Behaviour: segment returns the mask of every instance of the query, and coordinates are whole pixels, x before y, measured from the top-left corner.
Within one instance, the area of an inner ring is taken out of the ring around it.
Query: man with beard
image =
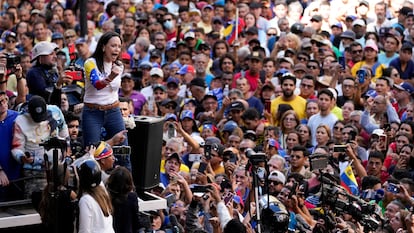
[[[331,130],[332,130],[335,123],[338,119],[331,111],[333,104],[334,101],[335,103],[335,95],[331,90],[327,89],[322,89],[318,94],[318,104],[320,111],[316,114],[310,117],[309,122],[308,120],[308,125],[311,130],[311,135],[313,135],[312,140],[312,145],[317,145],[316,140],[316,136],[315,138],[317,127],[321,124],[327,125]]]
[[[282,172],[275,170],[276,171],[272,171],[268,177],[268,190],[269,194],[274,196],[276,197],[281,191],[282,190],[286,180],[285,176]]]
[[[296,87],[296,78],[292,73],[287,73],[282,76],[281,80],[282,95],[271,101],[271,112],[273,119],[273,125],[279,125],[278,119],[275,118],[278,109],[280,104],[289,104],[298,115],[299,119],[304,119],[306,115],[305,116],[306,104],[306,100],[301,97],[294,94],[294,91]]]
[[[29,95],[38,95],[43,97],[47,102],[51,96],[51,100],[52,104],[60,105],[61,86],[65,83],[72,83],[72,78],[63,74],[59,75],[55,65],[57,62],[57,58],[56,51],[58,48],[56,44],[45,41],[43,41],[36,44],[36,45],[32,50],[32,61],[34,65],[28,72],[26,78],[27,82],[27,86],[29,89]]]
[[[197,54],[194,58],[194,66],[196,73],[195,78],[199,78],[204,79],[208,87],[210,84],[214,77],[213,75],[209,74],[206,72],[209,60],[209,59],[205,54],[199,53],[201,54]]]
[[[355,65],[356,63],[361,61],[363,57],[363,50],[362,46],[359,42],[355,41],[350,44],[352,64],[352,67],[354,63]]]
[[[352,29],[355,33],[355,37],[356,35],[355,41],[359,42],[361,44],[365,44],[365,36],[364,38],[366,31],[366,24],[364,20],[362,19],[356,19],[352,24]]]

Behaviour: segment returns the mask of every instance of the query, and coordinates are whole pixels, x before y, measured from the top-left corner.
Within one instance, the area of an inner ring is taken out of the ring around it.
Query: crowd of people
[[[414,80],[414,2],[407,0],[384,1],[350,0],[277,0],[273,1],[241,0],[194,1],[190,0],[87,0],[85,13],[80,1],[8,0],[2,2],[0,25],[0,201],[32,199],[42,218],[46,232],[214,232],[414,232]],[[128,130],[136,130],[135,115],[164,118],[162,155],[150,155],[160,158],[160,184],[148,191],[165,199],[168,207],[147,212],[140,211],[134,184],[130,156],[145,156],[141,154],[118,153],[117,147],[143,143],[128,137]],[[85,31],[80,18],[84,12],[87,19]],[[69,211],[54,212],[56,205]]]

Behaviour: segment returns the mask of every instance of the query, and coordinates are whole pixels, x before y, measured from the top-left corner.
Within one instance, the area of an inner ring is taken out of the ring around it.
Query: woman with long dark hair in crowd
[[[122,167],[116,167],[112,172],[108,180],[107,185],[107,189],[111,197],[112,205],[114,210],[113,213],[114,228],[116,233],[133,233],[139,231],[139,214],[137,194],[134,191],[134,187],[131,174],[126,168]]]
[[[85,84],[84,107],[82,115],[82,124],[84,144],[86,146],[94,143],[100,141],[102,136],[106,139],[113,137],[118,132],[125,130],[125,126],[119,106],[118,95],[121,83],[121,77],[123,70],[123,64],[117,60],[121,54],[122,42],[120,36],[116,33],[111,31],[102,35],[98,42],[97,47],[91,58],[85,61],[85,69],[86,75]],[[121,161],[120,165],[124,165],[130,169],[129,158],[126,158],[125,161]],[[106,135],[101,135],[101,132],[104,127]],[[123,143],[127,144],[126,139]]]

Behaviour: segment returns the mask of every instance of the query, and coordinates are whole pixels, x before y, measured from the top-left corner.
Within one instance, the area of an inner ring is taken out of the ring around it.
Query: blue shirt
[[[18,112],[11,110],[7,110],[7,115],[5,120],[0,123],[0,164],[2,168],[8,177],[9,180],[13,180],[20,177],[20,172],[21,166],[17,162],[11,155],[11,148],[13,136],[13,129],[15,120],[18,115]]]
[[[257,97],[253,96],[251,96],[247,101],[249,105],[249,107],[254,108],[258,111],[261,116],[263,113],[264,107],[262,103]]]
[[[402,79],[411,79],[411,77],[414,72],[414,62],[410,59],[408,62],[406,69],[403,71],[402,72],[400,59],[399,57],[394,59],[390,62],[389,66],[393,66],[394,67],[399,71],[401,78]]]

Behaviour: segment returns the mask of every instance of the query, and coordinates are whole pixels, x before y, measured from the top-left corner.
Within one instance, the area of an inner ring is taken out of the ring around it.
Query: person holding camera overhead
[[[106,140],[112,137],[119,132],[125,130],[125,126],[119,106],[118,94],[121,83],[121,76],[123,72],[123,65],[118,59],[121,53],[122,43],[120,36],[114,32],[106,32],[99,40],[95,51],[91,57],[85,61],[85,71],[86,75],[85,84],[84,107],[82,115],[82,124],[84,145],[89,145],[101,141],[101,136]],[[131,170],[129,155],[119,161],[119,164],[124,166]],[[106,135],[100,135],[103,127],[106,131]],[[127,145],[127,140],[125,140],[123,145]]]

